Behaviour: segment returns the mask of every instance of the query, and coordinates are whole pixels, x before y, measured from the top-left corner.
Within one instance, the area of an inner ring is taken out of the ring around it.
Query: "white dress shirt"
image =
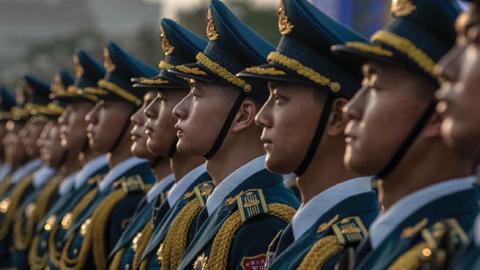
[[[206,172],[206,169],[205,164],[201,164],[183,176],[179,181],[174,184],[170,190],[168,195],[167,196],[167,200],[169,204],[170,207],[174,207],[173,206],[183,195],[187,190],[202,174]]]
[[[147,203],[151,203],[161,192],[165,191],[165,190],[175,179],[173,174],[171,174],[169,175],[161,180],[161,181],[155,183],[151,189],[148,192],[146,196],[147,198]]]

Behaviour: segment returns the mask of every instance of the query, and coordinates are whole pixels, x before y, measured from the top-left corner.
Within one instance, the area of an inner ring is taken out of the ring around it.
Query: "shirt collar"
[[[57,171],[53,168],[45,165],[39,168],[35,173],[33,179],[33,186],[37,189],[44,185]]]
[[[431,202],[445,196],[472,188],[475,179],[473,175],[466,177],[453,179],[425,187],[406,196],[399,200],[386,211],[380,214],[376,220],[372,224],[369,229],[370,241],[373,249],[377,248],[404,220],[421,208]]]
[[[148,163],[148,160],[136,157],[131,157],[121,162],[112,168],[99,183],[98,188],[100,192],[101,192],[107,189],[114,181],[120,177],[126,172],[132,168],[140,164],[144,163]]]
[[[212,193],[208,198],[206,203],[206,207],[209,215],[211,215],[233,190],[237,187],[247,179],[254,174],[264,169],[265,169],[265,154],[250,161],[241,167],[236,170],[228,176],[214,189]]]
[[[176,183],[173,186],[170,190],[167,199],[170,207],[174,207],[173,206],[177,201],[187,190],[202,174],[206,172],[205,164],[201,164],[186,174]]]
[[[10,173],[12,168],[11,164],[7,163],[3,164],[2,165],[0,168],[0,182],[4,181],[4,180],[9,173]]]
[[[172,183],[173,183],[174,179],[175,179],[173,174],[171,174],[169,175],[153,185],[153,186],[148,192],[146,196],[148,204],[149,203],[150,203],[162,192]]]
[[[359,194],[368,192],[372,190],[371,185],[371,177],[357,177],[337,184],[316,195],[304,205],[301,206],[295,214],[292,220],[292,229],[295,241],[299,238],[309,229],[326,213],[333,207],[342,201],[348,198]]]
[[[36,169],[41,165],[41,161],[39,159],[35,159],[28,162],[24,165],[15,171],[12,177],[12,183],[17,183],[22,179],[25,177],[30,173]]]
[[[99,170],[101,168],[107,165],[108,162],[106,153],[103,155],[99,156],[92,160],[88,161],[78,173],[75,178],[75,182],[74,180],[76,190],[77,189],[80,188],[91,176],[92,178],[92,174]]]
[[[58,193],[59,195],[63,195],[70,191],[72,188],[74,184],[75,178],[78,172],[79,171],[75,171],[64,179],[63,180],[60,184],[58,189]]]

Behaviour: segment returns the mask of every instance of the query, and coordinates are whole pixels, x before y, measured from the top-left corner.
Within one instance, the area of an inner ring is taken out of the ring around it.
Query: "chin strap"
[[[173,158],[176,152],[176,147],[178,140],[178,139],[176,136],[172,143],[169,150],[167,155],[169,158]]]
[[[437,102],[435,99],[433,99],[422,114],[408,135],[387,165],[374,176],[374,181],[380,180],[378,179],[383,179],[394,170],[399,163],[410,148],[411,146],[427,124],[434,112]]]
[[[135,113],[135,109],[133,108],[131,112],[129,114],[123,126],[121,131],[115,140],[113,145],[110,148],[108,152],[111,153],[113,153],[118,147],[123,137],[130,127],[130,120],[131,116]]]
[[[239,109],[242,103],[245,99],[246,98],[246,94],[242,92],[237,98],[230,111],[224,123],[222,128],[217,136],[216,140],[211,148],[204,156],[207,160],[211,158],[216,154],[223,142],[230,128],[235,116]]]
[[[317,151],[318,147],[327,125],[334,99],[333,95],[328,94],[326,98],[325,103],[323,108],[313,137],[308,148],[304,158],[298,167],[295,171],[296,176],[301,176],[309,166],[314,156]]]

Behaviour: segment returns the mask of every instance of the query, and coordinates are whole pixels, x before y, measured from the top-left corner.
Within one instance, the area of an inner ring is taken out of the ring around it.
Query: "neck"
[[[384,196],[383,204],[385,208],[388,208],[400,199],[409,194],[415,191],[431,185],[451,179],[466,176],[472,173],[472,169],[474,164],[474,160],[466,157],[453,149],[447,148],[441,141],[435,145],[427,146],[423,146],[423,151],[414,149],[415,145],[411,148],[409,152],[393,171],[389,175],[383,179],[383,192]]]
[[[309,166],[301,176],[297,178],[297,182],[301,195],[302,203],[305,204],[314,196],[335,185],[344,181],[359,176],[354,173],[346,169],[343,163],[343,158],[345,145],[342,136],[342,141],[337,140],[336,142],[329,140],[330,142],[323,144],[329,146],[328,149],[322,149],[320,145],[311,163]],[[321,154],[323,153],[328,153],[328,155]]]
[[[122,137],[121,141],[113,151],[108,153],[108,163],[110,168],[112,168],[121,162],[133,156],[130,150],[131,142],[127,135],[125,135],[130,133],[126,132]]]
[[[90,149],[88,149],[88,150],[80,152],[78,156],[78,160],[82,166],[86,164],[88,162],[98,157],[104,153],[102,153],[93,151]]]
[[[171,170],[173,173],[175,177],[175,182],[177,182],[187,173],[200,165],[206,161],[201,157],[196,155],[186,155],[176,152],[172,159],[171,157],[170,160],[170,164]]]
[[[74,153],[70,152],[71,153],[68,153],[66,158],[62,165],[61,164],[60,173],[62,175],[67,176],[69,175],[80,168],[80,165],[78,161],[78,153]]]
[[[206,162],[206,168],[215,185],[218,186],[225,178],[236,170],[250,161],[264,154],[264,151],[258,139],[259,136],[254,138],[247,138],[235,140],[235,143],[225,143],[213,157]]]
[[[171,174],[170,163],[168,158],[162,158],[162,159],[155,163],[152,168],[153,171],[157,182],[161,181],[164,178]]]

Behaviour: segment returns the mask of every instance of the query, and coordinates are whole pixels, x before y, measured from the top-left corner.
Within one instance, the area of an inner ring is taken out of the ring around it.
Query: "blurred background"
[[[159,34],[159,18],[166,17],[174,19],[198,33],[204,36],[206,10],[208,6],[209,0],[0,0],[0,82],[14,89],[19,83],[21,76],[26,73],[31,73],[49,81],[60,68],[72,69],[72,54],[77,47],[81,47],[100,58],[103,46],[107,40],[113,40],[124,48],[149,64],[156,66],[162,56]],[[368,36],[387,23],[389,0],[310,0],[319,8],[337,20]],[[280,0],[224,0],[229,7],[249,25],[275,45],[280,37],[277,30],[277,8]]]

